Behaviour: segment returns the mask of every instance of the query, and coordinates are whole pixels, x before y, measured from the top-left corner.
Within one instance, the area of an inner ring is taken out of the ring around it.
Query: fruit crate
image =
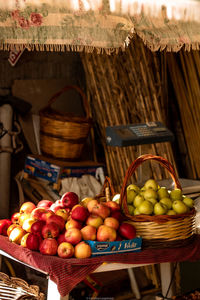
[[[152,160],[158,163],[165,168],[166,168],[174,182],[175,188],[182,190],[180,183],[177,177],[174,169],[170,162],[169,162],[164,158],[159,156],[155,156],[150,154],[146,154],[138,157],[129,167],[127,171],[123,182],[121,191],[120,196],[120,202],[121,208],[129,222],[135,226],[138,235],[142,237],[143,241],[143,247],[157,248],[174,247],[179,247],[187,244],[194,238],[195,234],[195,216],[196,212],[194,208],[189,211],[188,212],[174,215],[145,215],[147,214],[131,215],[129,212],[127,202],[127,190],[128,182],[133,174],[140,165],[145,161]]]

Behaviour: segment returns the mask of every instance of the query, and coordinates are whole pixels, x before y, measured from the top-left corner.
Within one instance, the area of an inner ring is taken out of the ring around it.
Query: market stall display
[[[143,236],[147,228],[141,232],[133,220],[129,218],[139,218],[139,224],[145,218],[156,218],[165,220],[169,217],[173,219],[175,225],[185,214],[181,211],[176,215],[170,216],[166,214],[168,210],[163,203],[164,212],[154,214],[153,209],[149,214],[141,210],[139,215],[133,216],[128,209],[131,203],[136,206],[134,201],[137,193],[153,193],[160,194],[163,187],[159,187],[155,180],[150,179],[145,182],[142,189],[133,184],[127,185],[129,177],[135,169],[131,168],[127,173],[120,196],[115,193],[110,178],[106,179],[101,193],[94,198],[89,197],[80,200],[74,192],[66,192],[60,199],[53,202],[49,200],[40,200],[36,206],[33,202],[24,202],[18,212],[14,213],[11,219],[0,220],[0,244],[1,250],[21,261],[46,273],[57,285],[60,295],[64,296],[89,274],[106,262],[116,262],[124,264],[145,264],[180,261],[197,259],[199,254],[199,237],[192,232],[192,238],[189,243],[180,244],[166,243],[166,239],[161,239],[159,244],[154,244],[154,249],[148,247]],[[139,156],[133,163],[136,169],[138,161],[153,159],[160,162],[170,173],[176,184],[174,190],[167,192],[171,195],[172,205],[177,201],[172,195],[178,191],[181,192],[180,185],[171,164],[163,158],[150,155]],[[192,198],[189,206],[184,204],[186,209],[194,213]],[[152,238],[157,237],[155,231],[150,228]],[[186,199],[181,193],[183,204]],[[153,206],[149,199],[144,201]]]

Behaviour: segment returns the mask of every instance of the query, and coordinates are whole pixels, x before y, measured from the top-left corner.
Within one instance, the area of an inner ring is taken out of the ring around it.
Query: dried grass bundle
[[[104,147],[108,175],[112,180],[116,191],[120,191],[125,173],[132,161],[136,159],[139,154],[139,146],[119,147],[110,147],[106,145],[105,128],[107,126],[123,124],[140,123],[152,121],[159,121],[167,125],[167,104],[165,90],[166,92],[166,61],[164,55],[161,57],[147,49],[139,38],[135,37],[130,46],[125,53],[120,53],[117,55],[110,55],[86,54],[82,53],[82,60],[86,76],[88,92],[90,95],[91,105],[93,113],[93,119],[97,121],[101,137],[101,141]],[[150,153],[156,155],[160,155],[168,160],[176,167],[170,143],[153,144],[141,146],[142,153]],[[165,170],[150,162],[147,170],[146,168],[147,177],[154,177],[156,180],[170,177]],[[138,181],[138,174],[136,174],[132,180]],[[143,175],[145,177],[145,169]]]
[[[200,91],[200,55],[199,51],[186,52],[182,50],[177,54],[171,53],[167,54],[167,59],[168,67],[175,93],[178,104],[183,131],[184,139],[186,146],[186,152],[185,154],[187,162],[186,166],[187,172],[192,178],[196,179],[200,177],[200,163],[198,149],[200,149],[200,127],[199,123],[200,119],[200,103],[199,99]]]

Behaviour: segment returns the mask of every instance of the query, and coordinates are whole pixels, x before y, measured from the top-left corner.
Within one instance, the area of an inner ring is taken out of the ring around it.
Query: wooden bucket
[[[137,168],[144,162],[148,160],[152,160],[157,162],[165,168],[167,169],[173,180],[176,188],[182,189],[174,169],[172,165],[164,158],[159,156],[155,156],[150,154],[146,154],[137,158],[129,167],[125,175],[120,195],[120,202],[121,208],[129,222],[133,224],[137,230],[137,234],[143,238],[143,246],[153,248],[178,247],[186,244],[194,237],[195,229],[195,209],[193,209],[187,213],[183,214],[171,215],[139,215],[133,216],[129,214],[128,209],[127,203],[126,192],[127,184],[130,178]]]
[[[40,144],[42,153],[45,155],[60,159],[71,160],[76,160],[80,157],[85,143],[92,125],[92,120],[89,116],[89,108],[86,96],[80,88],[76,86],[66,86],[60,91],[55,94],[49,101],[47,105],[39,111],[40,117]],[[61,94],[72,89],[75,90],[81,95],[86,115],[86,117],[81,117],[75,116],[71,114],[65,113],[52,109],[51,105],[56,101]]]

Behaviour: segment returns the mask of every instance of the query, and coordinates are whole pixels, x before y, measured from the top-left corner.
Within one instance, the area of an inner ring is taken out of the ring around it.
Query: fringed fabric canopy
[[[200,1],[198,0],[131,0],[5,0],[0,0],[0,49],[4,50],[17,49],[56,51],[65,51],[67,50],[92,52],[95,48],[99,54],[105,51],[108,54],[126,49],[133,34],[137,33],[143,40],[146,45],[153,51],[167,49],[167,51],[177,51],[184,46],[186,50],[195,49],[199,50],[200,40]]]

